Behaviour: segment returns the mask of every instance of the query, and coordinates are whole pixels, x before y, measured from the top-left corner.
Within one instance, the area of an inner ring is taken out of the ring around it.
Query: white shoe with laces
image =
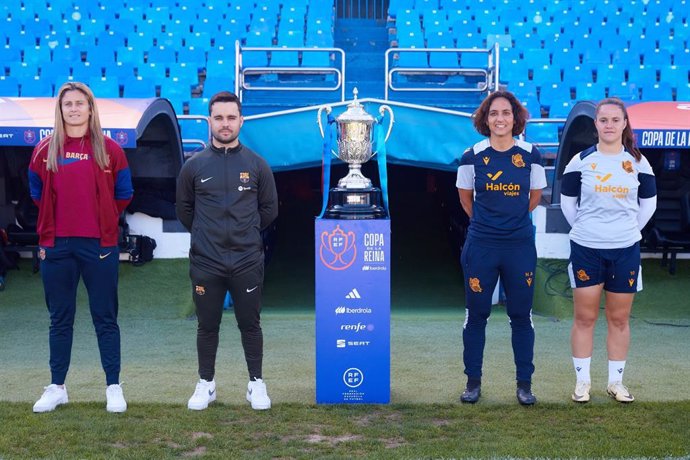
[[[633,396],[628,390],[622,383],[621,381],[617,381],[609,384],[607,390],[608,394],[617,401],[625,403],[633,402],[635,398]]]
[[[262,379],[257,379],[253,381],[249,381],[246,396],[247,401],[251,403],[252,410],[266,410],[271,408],[271,401],[267,393],[266,386]]]
[[[579,381],[576,384],[575,390],[571,396],[572,400],[579,403],[585,403],[590,401],[590,396],[591,382]]]
[[[107,387],[106,392],[106,397],[107,403],[106,408],[107,412],[116,413],[120,413],[125,412],[127,408],[127,404],[124,398],[123,392],[121,384],[112,384]]]
[[[188,409],[193,410],[203,410],[207,408],[210,403],[216,400],[216,386],[214,380],[209,381],[202,379],[200,379],[196,386],[194,393],[188,402]]]
[[[33,405],[33,413],[40,413],[53,411],[59,405],[68,403],[68,397],[65,385],[61,387],[54,384],[44,387],[44,392],[40,399]]]

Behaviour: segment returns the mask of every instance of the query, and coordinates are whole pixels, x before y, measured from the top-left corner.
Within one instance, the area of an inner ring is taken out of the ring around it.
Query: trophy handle
[[[325,132],[322,123],[322,113],[325,109],[327,115],[331,114],[332,108],[329,106],[323,106],[321,107],[320,107],[317,113],[317,121],[320,131],[322,138],[325,138]]]
[[[394,122],[394,115],[392,109],[387,105],[383,105],[379,107],[379,112],[382,117],[386,111],[389,113],[390,117],[390,121],[388,130],[384,140],[384,142],[387,142],[391,133]]]

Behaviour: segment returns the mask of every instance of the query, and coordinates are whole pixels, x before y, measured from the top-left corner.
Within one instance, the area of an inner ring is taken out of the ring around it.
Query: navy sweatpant
[[[485,344],[485,332],[487,321],[491,312],[492,297],[499,275],[505,292],[507,313],[510,319],[512,334],[512,343],[517,380],[530,382],[534,371],[533,356],[535,334],[531,316],[534,287],[534,275],[536,268],[536,249],[534,244],[501,248],[483,247],[468,240],[463,248],[461,259],[464,275],[466,298],[466,314],[463,333],[465,375],[473,379],[480,379],[482,374],[483,355]]]
[[[216,357],[219,341],[220,326],[223,314],[223,306],[226,293],[229,290],[234,303],[233,309],[239,330],[250,379],[262,378],[263,336],[260,322],[261,302],[263,289],[264,265],[262,260],[251,268],[236,275],[224,276],[209,273],[193,265],[190,266],[190,277],[192,282],[193,296],[198,320],[197,337],[198,368],[200,378],[209,381],[214,378]]]
[[[105,372],[107,385],[118,384],[121,363],[120,346],[120,331],[117,323],[118,307],[118,297],[117,292],[118,278],[119,250],[117,246],[101,248],[99,239],[92,238],[70,237],[68,238],[56,238],[54,247],[41,247],[41,269],[46,301],[51,320],[49,336],[50,354],[51,383],[60,385],[64,384],[70,363],[73,338],[73,329],[76,307],[77,287],[81,276],[88,293],[90,310],[97,337],[102,366]]]

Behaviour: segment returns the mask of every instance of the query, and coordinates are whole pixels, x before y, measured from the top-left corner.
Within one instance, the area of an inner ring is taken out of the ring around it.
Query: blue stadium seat
[[[562,82],[562,74],[563,70],[560,66],[554,65],[544,65],[540,67],[536,67],[532,68],[532,79],[538,87],[539,86],[553,84],[558,84]]]
[[[305,46],[333,47],[334,43],[333,35],[328,31],[320,29],[308,29],[307,34],[305,38]]]
[[[185,46],[189,47],[192,46],[196,48],[206,49],[211,47],[211,34],[204,32],[196,32],[185,36]]]
[[[300,47],[304,46],[304,32],[301,30],[284,29],[280,29],[277,38],[277,46]]]
[[[123,97],[128,98],[149,98],[156,97],[156,85],[153,80],[143,79],[140,77],[133,77],[122,82],[123,86]]]
[[[98,67],[93,67],[90,63],[86,62],[82,62],[78,61],[71,64],[73,78],[78,81],[84,82],[88,81],[92,77],[102,77],[102,68]]]
[[[683,86],[679,86],[677,89],[676,97],[676,101],[690,102],[690,84],[688,84]]]
[[[124,81],[135,76],[136,68],[134,64],[130,63],[126,63],[116,62],[114,65],[108,66],[104,68],[104,75],[107,77],[116,77],[120,81]]]
[[[18,48],[16,48],[5,45],[6,46],[0,47],[0,63],[4,64],[11,62],[21,62],[21,50]]]
[[[208,98],[221,91],[229,91],[234,92],[234,81],[233,76],[229,75],[227,76],[207,77],[203,85],[203,95]]]
[[[529,96],[518,97],[518,98],[522,104],[527,110],[531,118],[541,118],[541,106],[538,100],[536,95],[527,95]]]
[[[672,89],[671,85],[665,82],[661,81],[652,85],[643,85],[641,90],[642,94],[642,101],[673,101],[672,93]]]
[[[86,53],[86,61],[84,62],[88,62],[94,67],[99,67],[103,68],[115,65],[117,61],[115,52],[111,49],[99,49],[98,47],[94,47],[94,48]]]
[[[457,52],[450,52],[431,51],[429,54],[429,67],[436,68],[459,68],[459,61]],[[440,48],[451,48],[449,47],[441,46]]]
[[[143,64],[144,62],[144,54],[142,49],[136,49],[132,47],[121,47],[116,50],[116,56],[117,62],[136,65]]]
[[[246,32],[240,32],[236,30],[227,29],[217,33],[214,37],[213,47],[216,48],[222,47],[226,49],[230,49],[234,50],[236,40],[237,41],[242,41],[246,36]]]
[[[522,60],[513,60],[508,62],[504,60],[501,60],[499,78],[501,82],[511,84],[521,82],[529,81],[529,70],[526,65],[526,62]]]
[[[146,62],[151,63],[159,63],[157,62],[172,63],[177,62],[176,52],[175,49],[162,46],[157,46],[149,49],[147,54],[147,58]]]
[[[120,93],[119,80],[115,77],[93,77],[88,80],[88,85],[96,96],[100,98],[120,98]]]
[[[575,103],[574,101],[565,101],[557,103],[551,105],[549,111],[549,118],[567,118],[571,110]]]
[[[541,105],[550,109],[562,103],[571,101],[571,88],[561,83],[551,83],[540,87],[539,98]]]
[[[609,87],[613,86],[617,86],[626,81],[625,74],[625,70],[623,66],[619,65],[614,65],[610,64],[608,65],[601,65],[597,66],[595,71],[597,77],[596,79],[597,83],[602,83]]]
[[[50,81],[42,79],[39,77],[33,77],[35,78],[22,80],[20,82],[21,89],[20,93],[21,97],[53,97],[53,83]]]
[[[625,101],[636,101],[640,99],[640,95],[639,86],[635,83],[621,82],[618,84],[613,84],[608,87],[608,97],[617,97]]]
[[[0,76],[0,96],[9,97],[15,97],[19,96],[19,81],[17,78],[10,76],[6,76],[2,75],[4,76]]]
[[[686,64],[687,65],[682,65],[664,66],[660,67],[660,81],[670,84],[671,87],[676,88],[688,84],[689,82],[688,75],[689,77],[690,66]]]
[[[329,52],[303,52],[301,66],[304,67],[331,67],[332,65],[330,54]]]
[[[99,49],[107,49],[115,51],[117,49],[125,46],[126,39],[126,35],[113,31],[108,31],[97,36],[97,41]]]
[[[398,47],[403,48],[421,48],[425,47],[424,37],[421,32],[422,31],[416,32],[411,31],[401,34],[399,31],[398,36]]]
[[[415,0],[414,8],[418,12],[420,16],[424,16],[427,12],[435,10],[439,10],[439,0]]]
[[[155,34],[140,32],[132,34],[127,35],[127,46],[133,48],[137,49],[146,50],[154,46],[155,46],[155,41],[161,33]]]
[[[588,100],[597,101],[606,98],[606,87],[597,83],[582,81],[578,81],[575,86],[576,90],[576,99],[581,101],[584,100]]]
[[[266,32],[259,30],[250,30],[246,38],[246,46],[251,47],[268,47],[273,45],[273,40],[274,32]]]
[[[651,66],[640,65],[636,66],[633,66],[628,69],[628,77],[627,81],[635,83],[639,85],[648,84],[652,84],[657,82],[657,69]]]
[[[137,65],[137,77],[140,79],[148,80],[156,82],[160,82],[166,78],[167,69],[164,63],[149,62],[151,63],[141,63]],[[123,83],[126,84],[130,82],[126,79]]]
[[[501,49],[512,48],[512,38],[510,34],[488,34],[486,40],[487,40],[486,45],[487,48],[493,48],[494,44],[498,43],[498,45]]]
[[[9,76],[15,77],[20,81],[27,79],[31,79],[39,74],[39,68],[38,64],[34,63],[24,63],[20,61],[11,61],[7,63],[7,67],[9,70]],[[4,72],[1,73],[4,75]]]
[[[585,64],[597,66],[600,65],[609,65],[611,62],[611,57],[610,53],[608,49],[597,48],[593,47],[589,48],[589,47],[585,49],[582,58],[582,63]]]
[[[273,67],[297,67],[299,64],[299,57],[298,52],[294,51],[276,51],[271,51],[270,66]],[[283,46],[281,47],[275,47],[278,48],[285,48],[288,46]]]
[[[212,76],[234,75],[235,71],[235,65],[234,56],[230,56],[226,59],[220,60],[212,60],[210,56],[206,66],[206,73],[207,77]]]
[[[397,67],[416,68],[424,68],[429,66],[428,61],[428,53],[424,52],[416,52],[408,51],[406,52],[400,52],[397,63]],[[407,47],[410,48],[425,48],[422,46],[420,47]]]
[[[486,68],[488,64],[488,56],[486,53],[472,52],[462,52],[460,54],[461,66],[465,68]]]
[[[428,48],[453,48],[454,46],[453,38],[451,34],[448,30],[440,30],[432,33],[425,31],[426,42]]]
[[[526,125],[525,136],[525,141],[532,143],[555,143],[559,142],[559,138],[558,133],[559,129],[559,125],[555,123],[529,123]]]
[[[168,99],[171,103],[177,114],[184,114],[184,105],[188,103],[191,98],[191,94],[189,86],[180,83],[175,81],[165,80],[161,82],[160,91],[160,97]]]
[[[276,16],[253,16],[251,22],[249,26],[249,33],[258,32],[271,36],[275,35],[275,31],[278,21]]]
[[[396,20],[396,28],[398,40],[402,36],[409,34],[419,35],[419,36],[423,35],[421,25],[418,18],[405,18]]]
[[[82,57],[81,56],[82,53],[78,50],[70,47],[71,46],[58,46],[52,49],[52,61],[55,62],[67,63],[80,62]]]
[[[197,65],[199,67],[203,67],[206,61],[206,52],[203,48],[189,47],[178,48],[178,63],[184,63]]]
[[[662,49],[658,49],[651,52],[645,53],[643,56],[643,65],[659,66],[657,67],[663,66],[672,65],[672,54],[667,50]]]
[[[631,66],[640,65],[641,63],[641,57],[639,52],[625,48],[615,50],[612,54],[612,64],[621,65],[625,66],[627,69]]]
[[[402,10],[413,10],[415,1],[413,0],[390,0],[389,4],[388,13],[389,17],[395,18],[398,12]]]
[[[205,65],[201,63],[198,64],[182,62],[180,63],[173,63],[168,67],[170,79],[176,79],[182,82],[187,82],[191,85],[196,86],[198,83],[199,69]]]
[[[136,33],[141,33],[145,35],[156,37],[160,36],[163,32],[164,28],[163,24],[157,21],[150,20],[146,20],[135,24]]]

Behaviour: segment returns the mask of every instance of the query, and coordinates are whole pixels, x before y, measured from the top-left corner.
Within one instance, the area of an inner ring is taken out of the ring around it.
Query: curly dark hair
[[[496,98],[503,98],[509,101],[513,110],[514,122],[512,133],[515,136],[523,132],[528,118],[529,118],[529,113],[516,97],[514,94],[508,91],[496,91],[485,98],[479,107],[475,112],[473,116],[473,124],[477,132],[489,138],[491,133],[487,124],[488,116],[491,105]]]

